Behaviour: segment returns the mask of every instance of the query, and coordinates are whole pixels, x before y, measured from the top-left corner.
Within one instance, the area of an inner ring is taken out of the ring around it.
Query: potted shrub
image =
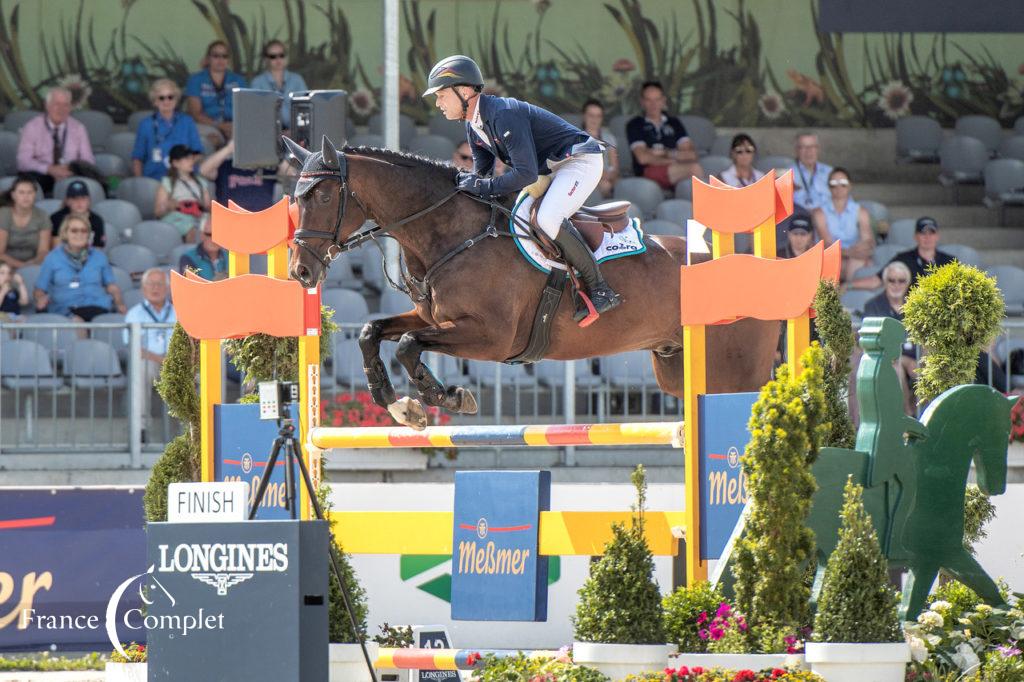
[[[887,563],[882,554],[872,522],[863,505],[861,487],[850,480],[845,487],[838,543],[826,566],[814,627],[813,641],[807,642],[805,656],[812,670],[831,682],[860,682],[867,679],[876,682],[901,682],[905,678],[906,665],[911,659],[909,646],[904,639],[897,612],[897,595],[889,584]]]
[[[666,641],[659,588],[653,577],[653,557],[644,534],[644,516],[646,496],[646,482],[644,468],[638,465],[631,478],[637,492],[637,500],[630,526],[615,524],[612,528],[613,536],[604,549],[604,555],[590,566],[590,574],[578,593],[580,597],[573,620],[574,628],[573,661],[594,668],[614,679],[649,669],[662,669],[666,665],[670,648]]]
[[[147,682],[147,653],[146,646],[132,642],[126,647],[122,647],[126,655],[122,655],[120,651],[115,650],[111,653],[110,660],[105,666],[106,682]]]
[[[410,648],[414,646],[413,630],[411,626],[392,626],[386,622],[379,626],[381,632],[373,638],[375,642],[380,648]],[[377,674],[380,682],[408,682],[410,678],[410,670],[393,668],[377,668]]]

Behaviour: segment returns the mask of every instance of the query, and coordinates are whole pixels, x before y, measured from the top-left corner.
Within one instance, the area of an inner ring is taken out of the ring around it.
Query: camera
[[[259,419],[264,420],[290,419],[289,404],[299,402],[299,384],[295,382],[268,381],[258,383],[259,407]]]

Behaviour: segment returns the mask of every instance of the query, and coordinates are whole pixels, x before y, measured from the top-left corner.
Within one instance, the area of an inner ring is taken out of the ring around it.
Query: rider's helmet
[[[428,79],[428,89],[423,93],[424,97],[435,93],[444,88],[460,85],[472,86],[478,91],[483,90],[484,82],[481,70],[474,60],[464,55],[452,55],[441,60],[431,69]]]

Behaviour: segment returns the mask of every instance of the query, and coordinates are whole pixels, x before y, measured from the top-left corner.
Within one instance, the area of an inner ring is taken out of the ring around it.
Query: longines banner
[[[147,571],[142,488],[0,488],[0,650],[95,648],[106,651],[111,648],[108,626],[123,641],[145,642],[146,636],[139,586],[123,583]]]

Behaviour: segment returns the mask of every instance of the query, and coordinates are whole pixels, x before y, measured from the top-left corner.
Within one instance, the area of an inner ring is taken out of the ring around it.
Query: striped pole
[[[540,650],[528,651],[493,649],[440,649],[418,648],[385,648],[381,647],[374,668],[412,669],[421,670],[472,670],[484,668],[484,660],[489,654],[498,658],[515,657],[521,653],[530,658],[558,658],[563,653],[553,650]]]
[[[543,447],[572,445],[616,446],[633,445],[669,445],[682,448],[683,422],[671,422],[512,426],[488,425],[434,426],[418,431],[405,427],[321,427],[310,430],[310,442],[320,449],[337,448],[458,447],[513,446]]]

